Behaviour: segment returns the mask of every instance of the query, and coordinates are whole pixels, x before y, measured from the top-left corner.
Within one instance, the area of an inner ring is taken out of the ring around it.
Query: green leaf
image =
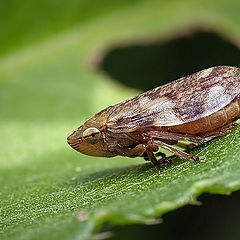
[[[187,204],[197,204],[197,197],[204,192],[223,194],[229,194],[233,191],[240,189],[240,169],[239,165],[240,143],[240,128],[234,129],[228,134],[193,150],[201,159],[200,163],[187,162],[174,157],[174,165],[155,167],[139,158],[133,159],[118,157],[110,159],[85,156],[73,151],[66,143],[66,137],[89,117],[104,107],[137,94],[137,90],[130,89],[101,73],[91,70],[90,65],[103,56],[104,49],[132,42],[141,43],[145,39],[150,40],[158,38],[163,41],[174,37],[180,31],[189,27],[204,27],[206,23],[223,37],[239,44],[239,28],[240,18],[238,1],[161,1],[135,1],[131,4],[119,2],[116,8],[111,1],[106,1],[96,10],[99,14],[87,13],[87,7],[85,17],[71,17],[65,16],[58,26],[51,22],[51,8],[46,0],[46,8],[33,8],[26,3],[30,10],[26,16],[29,29],[41,26],[44,12],[49,12],[44,31],[40,30],[38,42],[35,33],[25,29],[27,24],[19,25],[16,12],[7,7],[9,15],[2,15],[2,24],[6,18],[9,28],[1,28],[1,36],[8,34],[9,46],[6,39],[1,41],[6,45],[6,51],[2,50],[2,57],[0,61],[0,107],[1,111],[0,126],[1,149],[0,154],[0,179],[1,185],[0,200],[0,231],[3,239],[88,239],[101,228],[104,223],[124,224],[149,222],[154,218]],[[68,6],[64,6],[52,16],[58,16],[57,12],[71,12],[76,6],[73,0]],[[17,3],[12,2],[13,9],[18,9]],[[65,23],[68,19],[75,26]],[[14,37],[10,34],[13,27],[17,28],[12,32]],[[27,39],[24,45],[21,39]],[[175,70],[169,66],[169,71]]]

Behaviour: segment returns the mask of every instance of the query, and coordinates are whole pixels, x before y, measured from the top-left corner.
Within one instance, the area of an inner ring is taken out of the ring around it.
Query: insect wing
[[[229,104],[240,92],[240,71],[238,68],[225,66],[219,66],[203,70],[151,90],[113,106],[112,113],[110,114],[106,124],[109,130],[113,132],[132,131],[136,129],[153,126],[172,126],[194,121],[212,114]]]

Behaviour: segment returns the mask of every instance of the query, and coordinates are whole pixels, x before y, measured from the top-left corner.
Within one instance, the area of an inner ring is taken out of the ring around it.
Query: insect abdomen
[[[231,102],[226,106],[218,111],[206,117],[201,118],[195,121],[179,125],[171,126],[168,129],[172,132],[186,133],[190,134],[199,135],[203,135],[207,132],[210,132],[222,127],[223,126],[229,123],[230,123],[240,115],[240,101],[237,96],[232,102]]]

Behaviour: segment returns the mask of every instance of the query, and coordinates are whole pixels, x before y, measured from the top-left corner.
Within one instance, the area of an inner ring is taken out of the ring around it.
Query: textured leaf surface
[[[49,31],[53,28],[59,33],[46,39],[44,33],[39,41],[21,48],[22,42],[16,39],[16,46],[8,45],[8,55],[2,55],[0,62],[0,137],[1,141],[0,162],[0,180],[1,184],[0,197],[0,229],[2,239],[87,239],[106,222],[118,224],[143,223],[186,204],[195,204],[197,196],[204,192],[225,194],[240,189],[240,167],[239,163],[240,145],[239,129],[235,129],[228,134],[194,150],[201,159],[201,163],[186,162],[176,158],[173,165],[155,168],[141,159],[130,159],[118,157],[111,159],[88,157],[75,152],[66,145],[66,136],[87,118],[104,107],[136,94],[135,90],[130,90],[100,74],[89,70],[88,65],[89,57],[94,51],[121,42],[157,36],[164,37],[171,36],[181,29],[206,21],[221,34],[237,42],[240,34],[239,28],[240,18],[238,9],[239,5],[238,1],[217,1],[180,1],[163,2],[155,1],[139,2],[135,1],[133,5],[121,4],[112,12],[103,6],[105,12],[94,17],[86,17],[84,21],[79,18],[72,20],[75,24],[75,28],[61,27],[61,31],[51,25]],[[29,42],[33,37],[24,35],[24,31],[20,35]]]

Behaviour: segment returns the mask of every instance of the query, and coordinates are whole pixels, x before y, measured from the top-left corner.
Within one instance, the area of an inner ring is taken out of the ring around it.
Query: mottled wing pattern
[[[238,68],[225,66],[219,66],[206,69],[156,88],[111,107],[111,113],[108,118],[106,125],[109,130],[114,132],[127,131],[131,131],[138,128],[153,126],[168,126],[177,125],[193,121],[208,116],[229,104],[240,92],[240,71]]]

